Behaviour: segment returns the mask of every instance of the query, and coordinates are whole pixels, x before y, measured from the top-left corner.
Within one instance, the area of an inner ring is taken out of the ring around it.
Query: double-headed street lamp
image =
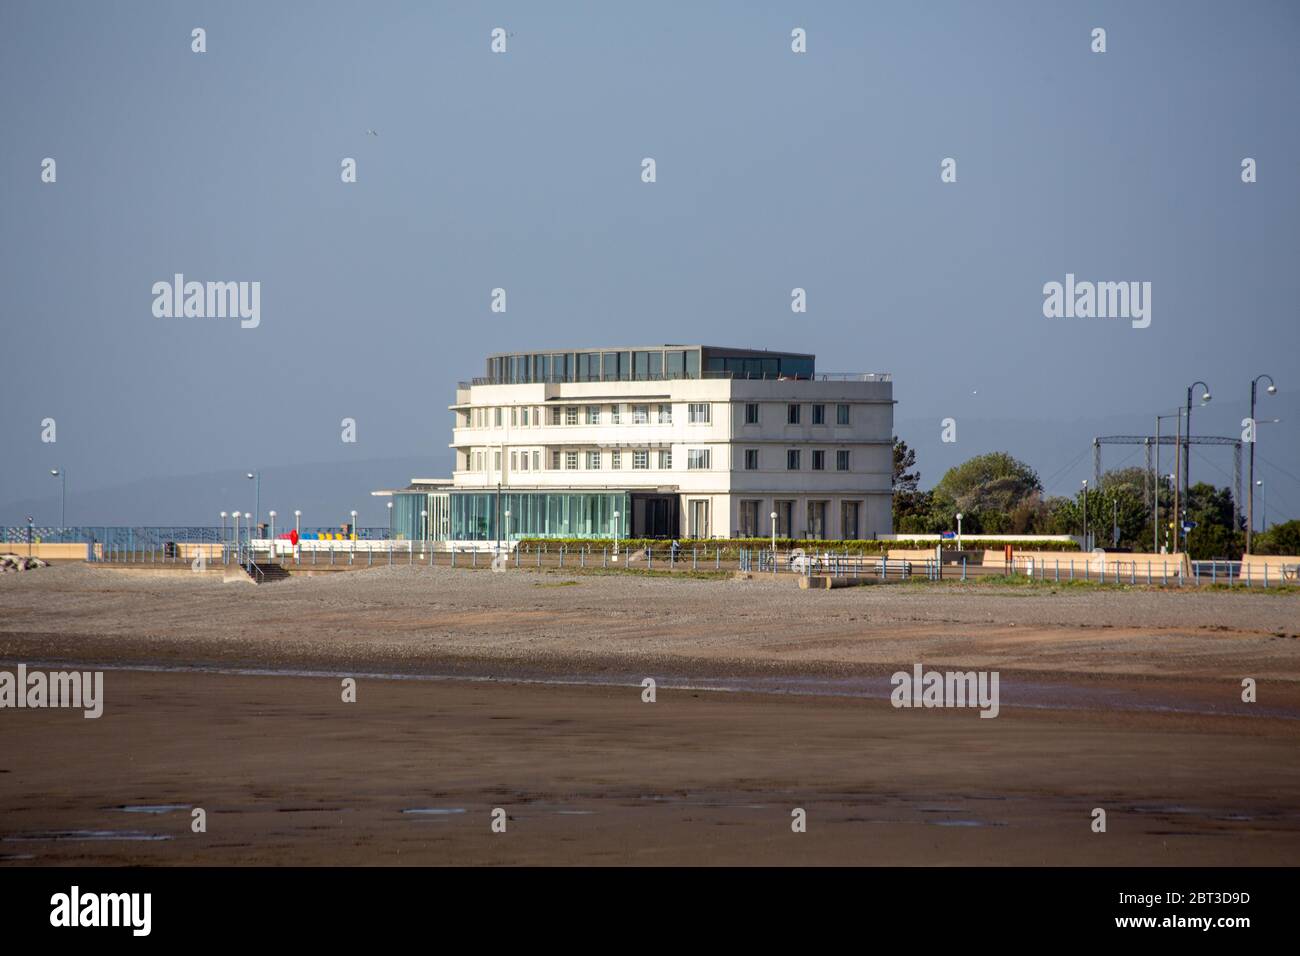
[[[1250,409],[1250,420],[1251,438],[1249,456],[1248,502],[1246,541],[1246,553],[1250,554],[1253,531],[1253,501],[1255,484],[1254,473],[1255,447],[1257,439],[1256,405],[1257,391],[1257,385],[1261,379],[1267,379],[1268,385],[1266,390],[1268,394],[1272,395],[1276,393],[1276,387],[1271,377],[1266,374],[1261,374],[1252,380],[1251,386]]]

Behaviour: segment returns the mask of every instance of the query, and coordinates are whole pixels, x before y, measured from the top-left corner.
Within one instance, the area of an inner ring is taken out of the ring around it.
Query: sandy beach
[[[1300,856],[1300,600],[1295,595],[904,585],[806,593],[786,583],[413,568],[378,569],[257,586],[222,585],[220,577],[67,565],[0,579],[0,667],[78,664],[105,669],[105,715],[93,721],[72,710],[0,710],[7,745],[0,760],[0,864],[669,864],[1293,864]],[[887,701],[890,672],[923,666],[1000,671],[1003,709],[993,721],[970,709],[896,710]],[[1259,703],[1241,702],[1242,678],[1258,681]],[[207,811],[207,833],[190,832],[191,807]],[[340,699],[344,676],[357,678],[357,702]],[[660,683],[655,703],[641,701],[643,677]],[[791,832],[793,809],[807,810],[807,833]],[[1107,832],[1091,831],[1093,808],[1107,810]],[[505,834],[490,829],[494,807],[508,814]]]

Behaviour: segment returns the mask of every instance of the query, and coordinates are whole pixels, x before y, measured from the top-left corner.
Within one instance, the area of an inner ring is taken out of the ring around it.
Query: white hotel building
[[[455,469],[450,486],[439,489],[449,516],[446,536],[462,542],[529,537],[611,537],[617,520],[619,537],[767,537],[774,530],[780,538],[869,538],[892,531],[892,383],[889,374],[817,374],[812,355],[701,346],[662,346],[496,354],[488,358],[485,377],[459,384],[453,406]]]

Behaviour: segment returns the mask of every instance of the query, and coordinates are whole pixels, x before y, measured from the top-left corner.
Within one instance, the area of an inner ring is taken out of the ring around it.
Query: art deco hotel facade
[[[780,538],[868,538],[891,531],[893,401],[890,375],[877,373],[817,374],[813,355],[702,346],[662,346],[496,354],[488,357],[485,376],[459,385],[453,406],[455,470],[446,493],[450,538],[457,540],[534,537],[611,537],[616,531],[620,537],[768,537],[774,528]]]

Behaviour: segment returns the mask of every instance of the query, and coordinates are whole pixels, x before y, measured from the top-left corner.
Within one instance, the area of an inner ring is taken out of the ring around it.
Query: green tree
[[[916,492],[918,487],[920,476],[919,470],[913,471],[916,465],[916,452],[895,435],[893,441],[893,469],[892,480],[894,491]]]
[[[1287,522],[1273,525],[1265,531],[1254,535],[1252,543],[1255,553],[1275,555],[1300,555],[1300,520],[1292,520]]]
[[[969,529],[973,533],[1012,533],[1013,522],[1032,527],[1040,502],[1041,482],[1032,468],[1004,452],[995,452],[974,457],[948,471],[934,488],[934,510],[946,514],[963,513],[963,530]]]

